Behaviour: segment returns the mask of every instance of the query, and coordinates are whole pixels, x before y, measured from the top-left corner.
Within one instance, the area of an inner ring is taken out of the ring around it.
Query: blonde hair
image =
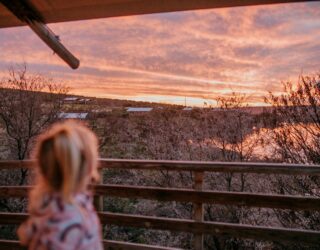
[[[36,187],[30,195],[30,202],[36,202],[42,200],[44,193],[53,193],[57,192],[61,194],[62,199],[66,202],[72,203],[74,194],[86,190],[91,178],[96,181],[100,178],[97,168],[98,162],[98,148],[97,139],[93,132],[82,124],[74,121],[67,121],[62,123],[58,123],[54,125],[45,133],[40,136],[37,142],[34,154],[36,159],[38,170],[38,182]]]

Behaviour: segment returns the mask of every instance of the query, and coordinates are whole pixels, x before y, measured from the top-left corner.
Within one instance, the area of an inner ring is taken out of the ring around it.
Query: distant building
[[[78,103],[86,104],[86,103],[91,101],[91,99],[89,98],[84,98],[77,100],[80,102]]]
[[[111,112],[114,110],[112,108],[108,107],[104,108],[91,110],[92,113],[98,113],[107,112]]]
[[[88,113],[61,113],[57,116],[59,116],[59,118],[64,119],[86,119],[88,115]]]
[[[127,107],[126,110],[127,108],[127,112],[149,112],[153,110],[153,108],[145,107]]]
[[[192,111],[194,109],[191,107],[186,107],[181,110],[185,111]]]
[[[63,101],[68,102],[74,102],[78,100],[78,97],[67,97],[63,99],[65,100]]]

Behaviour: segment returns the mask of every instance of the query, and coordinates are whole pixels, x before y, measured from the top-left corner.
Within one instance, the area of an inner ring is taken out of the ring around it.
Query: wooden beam
[[[197,190],[187,189],[165,188],[138,186],[114,185],[95,185],[94,187],[96,195],[103,196],[109,196],[123,198],[136,198],[163,201],[168,201],[187,202],[211,204],[232,205],[238,206],[259,207],[283,209],[302,210],[316,210],[320,211],[320,198],[299,196],[251,193],[243,192],[223,192],[219,191]],[[27,186],[2,186],[0,189],[0,198],[22,197],[26,197],[31,188]]]
[[[27,197],[29,192],[31,189],[31,187],[29,186],[0,186],[0,197],[3,198],[10,198],[23,197]]]
[[[104,206],[104,196],[102,195],[100,195],[96,193],[94,197],[94,201],[93,201],[95,209],[97,210],[95,211],[101,211],[102,213]],[[101,186],[103,183],[103,173],[102,169],[99,169],[99,172],[100,178],[98,182]]]
[[[67,50],[64,46],[59,40],[58,36],[57,36],[48,28],[44,22],[44,18],[39,11],[30,1],[22,0],[0,0],[1,3],[14,15],[21,21],[26,23],[39,37],[43,41],[63,60],[73,69],[78,68],[80,63],[78,59]]]
[[[305,230],[301,229],[293,229],[269,227],[253,226],[249,225],[228,223],[212,222],[195,222],[194,220],[178,219],[154,217],[149,216],[133,215],[113,213],[98,213],[100,219],[103,224],[111,224],[121,226],[144,228],[148,229],[165,230],[195,233],[195,234],[200,233],[211,235],[221,235],[231,237],[280,242],[294,242],[306,245],[315,245],[319,246],[320,242],[320,232],[318,231]],[[0,212],[0,224],[4,225],[9,224],[19,224],[25,220],[28,216],[27,214],[17,213],[4,213]]]
[[[288,3],[314,1],[316,0],[227,0],[229,1],[223,0],[80,0],[70,0],[66,1],[56,0],[29,0],[40,12],[44,19],[45,23],[52,23],[102,18],[124,16],[169,12],[206,9],[257,5],[271,4]],[[0,27],[11,27],[25,25],[20,20],[0,9]]]
[[[35,164],[34,161],[28,160],[0,160],[0,170],[3,169],[12,169],[29,168],[33,168]]]
[[[118,241],[109,240],[105,240],[104,239],[103,244],[105,250],[180,250],[182,249],[174,248],[157,246],[142,244],[124,242]],[[6,240],[0,239],[0,249],[3,250],[27,250],[27,248],[20,245],[21,244],[17,241],[11,240]]]
[[[280,242],[295,242],[308,245],[308,244],[320,246],[320,231],[315,231],[298,229],[276,228],[246,225],[229,223],[211,222],[196,222],[192,220],[178,219],[164,218],[145,216],[123,214],[111,213],[99,213],[100,220],[105,224],[112,224],[121,226],[136,227],[151,229],[176,231],[194,233],[194,234],[201,233],[211,235],[221,235],[231,237]]]
[[[24,247],[20,245],[19,241],[9,240],[0,239],[0,249],[3,250],[27,250],[27,247]]]
[[[24,213],[12,213],[0,212],[0,225],[18,225],[20,224],[28,218],[28,214]]]
[[[247,173],[270,174],[300,175],[320,175],[320,165],[291,164],[275,163],[247,162],[225,162],[193,161],[175,161],[153,160],[139,160],[117,159],[100,159],[100,168],[119,169],[128,169],[151,170],[181,171],[189,171],[220,172]]]
[[[82,1],[83,3],[76,3],[81,1],[75,0],[69,0],[68,7],[63,7],[59,10],[55,9],[55,11],[59,11],[59,15],[50,9],[42,14],[47,22],[59,22],[59,20],[68,21],[83,20],[101,18],[137,15],[171,12],[182,11],[206,9],[245,6],[286,3],[305,2],[307,0],[227,0],[159,0],[94,0]],[[42,0],[35,0],[40,1]],[[313,1],[315,0],[308,0]]]
[[[69,51],[66,48],[59,40],[57,36],[43,23],[36,21],[29,20],[28,22],[28,26],[38,35],[40,39],[48,45],[59,57],[63,60],[73,69],[77,69],[80,65],[80,61]]]
[[[293,164],[277,163],[246,162],[220,162],[198,161],[174,161],[152,160],[142,160],[120,159],[100,159],[99,162],[101,168],[116,169],[125,169],[154,170],[178,171],[221,172],[246,173],[269,174],[299,175],[320,175],[320,165]],[[0,161],[0,169],[33,168],[34,162],[29,160],[19,161],[15,160],[11,161]]]
[[[238,206],[259,207],[298,210],[316,210],[320,211],[320,198],[312,197],[294,196],[288,195],[262,194],[243,192],[231,192],[213,191],[203,190],[201,191],[189,189],[163,188],[147,187],[142,187],[140,186],[136,187],[120,185],[96,185],[94,189],[97,194],[102,195],[115,197],[149,199],[153,200],[166,201],[189,202],[210,204],[233,205]]]
[[[203,201],[195,201],[197,202],[193,202],[193,219],[198,222],[203,222],[204,220],[204,206]],[[194,190],[200,193],[202,193],[203,188],[204,176],[204,172],[194,172],[193,175],[194,183],[194,187],[193,185]],[[204,236],[201,232],[200,234],[195,234],[194,236],[194,240],[193,245],[194,243],[194,249],[204,250]]]
[[[105,240],[103,241],[104,249],[109,250],[182,250],[182,249],[167,247],[158,246],[142,244],[125,242],[115,241],[109,240]]]

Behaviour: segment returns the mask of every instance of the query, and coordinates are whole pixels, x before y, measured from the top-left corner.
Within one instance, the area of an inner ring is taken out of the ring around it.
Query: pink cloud
[[[16,63],[27,62],[30,69],[70,84],[74,93],[96,96],[116,96],[128,99],[147,98],[154,100],[156,96],[170,97],[170,99],[188,96],[197,100],[214,98],[218,95],[224,95],[231,91],[246,92],[249,96],[252,104],[262,102],[262,97],[268,90],[281,91],[281,80],[296,79],[301,72],[312,73],[319,71],[318,56],[320,52],[320,6],[319,2],[304,4],[288,4],[252,7],[231,8],[127,17],[55,24],[49,25],[60,37],[62,41],[81,61],[80,70],[72,71],[55,55],[27,28],[0,29],[0,74],[3,75],[7,67]]]

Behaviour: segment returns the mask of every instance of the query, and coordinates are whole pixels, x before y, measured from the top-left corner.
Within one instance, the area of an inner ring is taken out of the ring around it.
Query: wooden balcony
[[[100,159],[101,169],[131,169],[160,171],[191,172],[194,178],[193,188],[166,188],[139,186],[100,184],[94,186],[97,197],[96,202],[101,222],[105,224],[159,230],[165,230],[190,233],[194,234],[194,249],[203,249],[203,235],[218,235],[230,237],[279,242],[289,242],[320,246],[320,232],[300,229],[280,228],[218,222],[205,221],[203,208],[204,204],[234,205],[248,207],[259,207],[277,209],[320,211],[320,198],[305,196],[276,195],[256,193],[238,192],[227,192],[207,190],[202,189],[205,175],[210,172],[237,173],[244,173],[294,175],[320,175],[320,166],[284,164],[249,163],[219,162],[198,162],[164,161],[124,160]],[[188,202],[193,203],[193,218],[179,219],[103,212],[101,201],[102,196],[132,198],[165,201]],[[139,249],[143,250],[152,249],[175,249],[166,247],[112,241],[108,240],[104,242],[105,249]],[[26,197],[30,186],[1,186],[0,191],[0,198],[19,197]],[[0,212],[0,225],[20,224],[28,215],[24,213],[6,213]],[[29,161],[0,161],[0,169],[32,168],[33,163]],[[0,239],[0,249],[22,249],[16,241]]]

